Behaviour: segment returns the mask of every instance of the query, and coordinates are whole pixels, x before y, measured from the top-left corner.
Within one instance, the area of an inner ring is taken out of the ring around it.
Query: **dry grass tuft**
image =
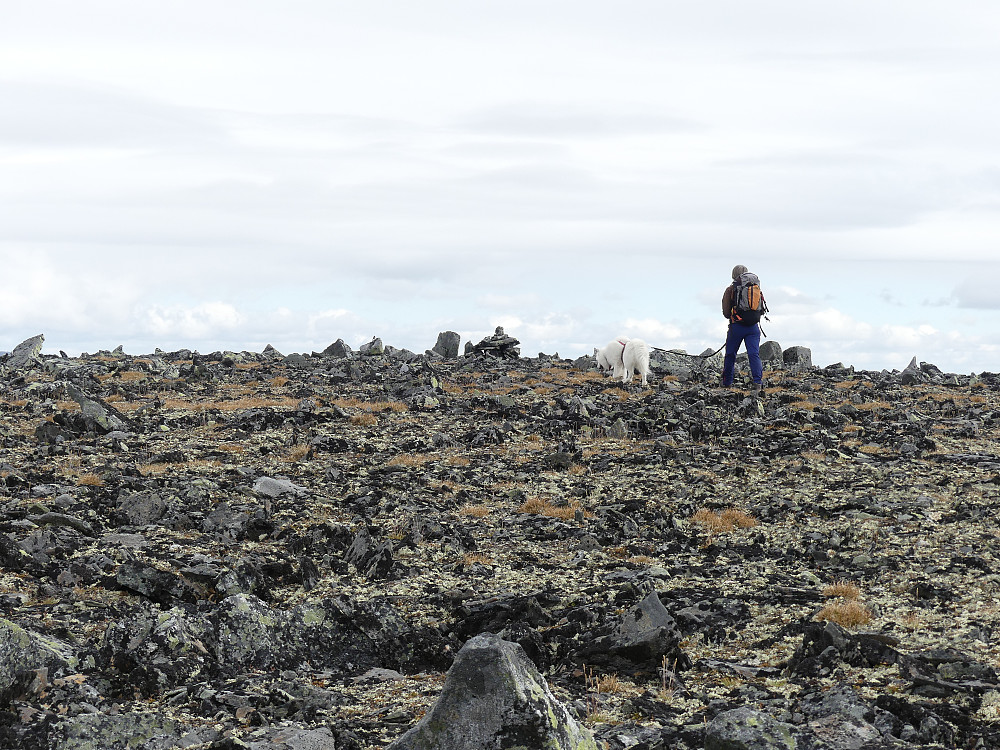
[[[486,566],[493,566],[493,559],[490,557],[481,553],[465,553],[463,556],[463,563],[466,565],[480,564]]]
[[[842,603],[833,603],[826,606],[816,615],[816,620],[824,620],[835,623],[846,628],[867,624],[872,620],[872,616],[866,607],[855,601],[849,601]]]
[[[99,475],[92,473],[87,473],[76,476],[76,484],[88,486],[104,486],[105,482]]]
[[[859,598],[861,591],[860,587],[855,583],[847,581],[836,581],[823,589],[822,595],[829,598],[838,597],[853,601]]]
[[[386,463],[387,466],[402,467],[422,467],[432,460],[433,456],[429,454],[408,454],[399,454],[390,458]]]
[[[180,463],[152,463],[139,466],[140,473],[144,476],[152,476],[161,475],[173,470],[189,470],[193,471],[201,469],[217,469],[222,466],[221,462],[217,460],[197,459]]]
[[[749,528],[758,525],[758,521],[749,514],[736,508],[731,507],[719,512],[712,511],[706,508],[699,509],[691,518],[691,522],[700,525],[711,534],[735,531],[738,528]]]
[[[481,518],[489,516],[490,510],[487,506],[480,504],[477,505],[465,505],[458,510],[458,514],[462,516]]]
[[[373,414],[365,412],[361,414],[352,415],[349,420],[351,424],[363,426],[373,426],[378,424],[378,418]]]
[[[577,510],[581,508],[580,504],[577,500],[566,505],[555,505],[545,498],[534,497],[528,499],[519,507],[517,512],[530,514],[541,515],[567,521],[575,518]]]
[[[305,444],[292,446],[287,453],[287,460],[291,462],[297,462],[306,458],[310,450],[310,446]]]

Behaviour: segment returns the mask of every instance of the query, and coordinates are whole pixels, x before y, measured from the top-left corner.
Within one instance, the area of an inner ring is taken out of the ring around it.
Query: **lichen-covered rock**
[[[783,362],[783,352],[781,347],[776,341],[770,340],[761,344],[759,348],[759,353],[762,363],[780,366]]]
[[[327,599],[317,603],[301,605],[288,611],[275,610],[254,596],[239,594],[223,600],[212,615],[216,625],[215,655],[222,667],[233,669],[295,669],[309,662],[313,667],[354,674],[376,667],[399,668],[419,668],[429,662],[439,662],[442,657],[435,654],[447,650],[442,640],[410,628],[390,605],[382,601],[352,602],[344,598]]]
[[[74,664],[76,659],[73,649],[67,644],[54,638],[25,630],[14,623],[0,618],[0,692],[8,689],[21,672],[46,667],[62,667]]]
[[[553,696],[544,680],[519,646],[491,634],[483,634],[472,639],[462,648],[450,670],[440,698],[420,722],[389,747],[393,750],[542,750],[597,750],[591,731],[580,726]]]
[[[812,366],[811,351],[809,348],[802,346],[794,346],[784,350],[782,355],[784,364],[793,367],[804,368]]]
[[[213,646],[214,633],[207,619],[187,614],[179,608],[162,611],[149,605],[130,616],[112,624],[105,633],[99,654],[110,667],[119,673],[130,686],[146,695],[155,695],[162,691],[186,683],[204,671],[215,659],[209,649]]]
[[[210,728],[190,729],[169,718],[153,713],[141,713],[131,712],[115,715],[95,714],[83,715],[65,720],[54,729],[50,747],[55,750],[169,750],[182,747],[205,746],[218,738],[218,732]]]
[[[654,591],[647,595],[642,601],[623,616],[619,631],[619,639],[613,648],[614,652],[635,662],[643,662],[651,660],[659,663],[665,656],[670,661],[683,658],[678,645],[681,637],[675,620],[667,611]]]
[[[252,750],[336,750],[335,738],[330,730],[325,727],[311,730],[289,727],[268,731],[263,737],[250,740],[245,744]]]
[[[70,382],[67,386],[67,394],[80,405],[83,417],[90,431],[102,434],[106,434],[116,430],[124,430],[128,429],[128,423],[124,416],[108,404],[84,394],[81,390]]]
[[[460,341],[460,335],[452,331],[439,332],[436,343],[432,351],[447,359],[453,359],[458,356]]]
[[[796,750],[798,744],[790,725],[779,721],[766,713],[744,706],[717,715],[708,725],[705,735],[705,750]]]
[[[18,371],[37,363],[44,340],[44,335],[39,334],[20,343],[14,349],[6,358],[4,365],[6,369],[12,372]]]

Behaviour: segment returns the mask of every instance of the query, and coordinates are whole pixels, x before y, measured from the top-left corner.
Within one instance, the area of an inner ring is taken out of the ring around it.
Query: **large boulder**
[[[482,634],[468,641],[459,653],[450,669],[441,696],[421,721],[390,746],[391,750],[485,750],[489,748],[545,748],[549,750],[596,750],[596,743],[590,731],[580,726],[553,696],[546,683],[520,646],[492,634]]]
[[[908,365],[900,374],[899,379],[901,384],[906,385],[913,385],[928,381],[929,377],[921,368],[917,362],[917,358],[913,357]]]
[[[662,376],[673,376],[683,380],[687,379],[695,372],[704,371],[707,365],[708,358],[700,355],[690,355],[682,350],[671,350],[667,351],[655,349],[651,352],[650,361],[652,368]]]
[[[382,356],[385,352],[385,347],[382,340],[376,336],[371,341],[359,347],[359,354],[366,356]]]
[[[766,365],[776,366],[780,366],[784,363],[783,356],[783,352],[781,347],[776,341],[770,340],[760,345],[759,352],[762,363]]]
[[[0,693],[8,691],[23,672],[45,668],[52,670],[75,664],[76,658],[70,646],[56,639],[25,630],[14,623],[0,618]]]
[[[439,332],[436,343],[432,351],[447,359],[452,359],[457,358],[459,350],[460,340],[460,335],[452,331]]]
[[[169,750],[173,748],[213,746],[220,733],[209,727],[194,729],[185,727],[172,719],[153,712],[128,711],[123,713],[110,715],[105,713],[85,714],[65,719],[54,728],[49,745],[56,750],[132,750],[139,747],[145,750]]]
[[[613,649],[615,653],[637,663],[651,661],[658,665],[665,656],[671,661],[680,659],[679,646],[681,636],[675,620],[666,610],[655,591],[648,594],[643,600],[624,615],[619,629],[618,640]]]
[[[446,647],[436,630],[416,630],[407,625],[395,608],[385,601],[356,602],[343,597],[327,599],[314,604],[304,604],[288,610],[273,609],[254,595],[237,594],[222,600],[212,615],[215,625],[215,655],[221,667],[236,670],[254,669],[265,670],[295,669],[308,662],[312,667],[350,674],[360,673],[372,668],[415,669],[439,664]]]
[[[89,430],[95,433],[106,434],[113,431],[126,431],[129,427],[127,418],[111,406],[100,399],[88,396],[72,383],[66,385],[67,394],[80,405],[83,418]]]
[[[344,342],[340,337],[335,342],[322,351],[322,356],[338,358],[342,359],[351,357],[353,353],[351,347]]]
[[[44,334],[39,334],[20,343],[15,348],[7,357],[4,363],[7,370],[11,372],[15,372],[29,367],[39,362],[39,357],[44,340]]]
[[[782,357],[784,365],[790,367],[807,368],[812,366],[811,351],[809,348],[802,346],[794,346],[784,350]]]
[[[768,714],[746,706],[718,714],[708,725],[705,734],[705,750],[794,750],[798,747],[792,725],[781,722]]]

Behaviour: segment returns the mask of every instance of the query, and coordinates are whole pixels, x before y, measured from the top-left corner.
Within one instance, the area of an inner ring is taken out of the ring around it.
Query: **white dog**
[[[623,383],[630,382],[634,373],[640,374],[642,385],[646,385],[650,370],[649,361],[649,346],[640,339],[631,339],[621,336],[608,343],[603,349],[594,351],[598,366],[601,370],[610,369],[613,377],[621,377]]]
[[[624,344],[622,355],[622,383],[630,382],[634,373],[640,374],[641,379],[641,385],[646,385],[650,369],[650,351],[648,346],[642,339],[631,339]]]
[[[606,345],[602,350],[595,349],[594,351],[599,370],[611,370],[612,377],[620,377],[624,364],[624,350],[630,340],[628,337],[620,336]]]

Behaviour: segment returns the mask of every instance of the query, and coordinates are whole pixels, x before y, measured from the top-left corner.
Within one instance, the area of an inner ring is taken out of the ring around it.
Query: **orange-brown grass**
[[[811,460],[822,460],[826,458],[825,454],[811,451],[805,451],[800,454],[803,458]]]
[[[452,455],[444,459],[444,463],[451,466],[460,467],[467,467],[472,463],[470,457],[459,455]]]
[[[274,387],[282,387],[286,385],[289,381],[288,377],[282,376],[276,376],[270,380],[270,385]]]
[[[488,516],[491,510],[486,506],[481,504],[476,505],[467,505],[463,506],[458,510],[458,514],[463,516],[479,518],[484,518]]]
[[[287,460],[291,462],[297,462],[303,460],[308,454],[310,450],[310,446],[305,444],[291,446],[286,455]]]
[[[368,412],[360,414],[352,415],[349,420],[353,424],[361,426],[375,426],[378,422],[378,418],[374,415]]]
[[[217,460],[197,459],[180,463],[152,463],[139,466],[140,473],[144,476],[159,475],[163,474],[173,469],[190,470],[194,470],[208,468],[220,468],[222,463]]]
[[[647,555],[636,555],[628,558],[628,562],[635,564],[644,565],[652,565],[656,563],[656,559]]]
[[[526,499],[518,509],[518,513],[526,513],[555,518],[562,520],[571,520],[575,518],[576,512],[581,506],[576,500],[567,505],[561,506],[553,505],[548,499],[536,497]]]
[[[86,474],[82,474],[77,477],[77,482],[79,485],[92,486],[103,486],[105,483],[103,479],[98,475],[93,473],[88,473]]]
[[[599,694],[616,694],[623,691],[624,686],[617,674],[609,674],[599,676],[593,679],[592,688]]]
[[[463,564],[468,565],[479,564],[488,566],[493,564],[493,559],[485,554],[479,553],[465,553],[463,556]]]
[[[390,458],[386,463],[387,466],[416,467],[422,467],[432,460],[433,456],[429,454],[408,454],[399,454]]]
[[[848,628],[866,624],[873,618],[867,608],[855,601],[849,601],[844,603],[833,603],[826,606],[816,615],[816,619],[833,622],[843,627]]]
[[[268,407],[275,408],[289,408],[297,405],[298,401],[292,397],[270,398],[251,397],[247,396],[242,398],[199,402],[189,398],[183,398],[175,397],[161,399],[162,408],[178,410],[206,410],[213,409],[222,412],[229,412]]]
[[[823,588],[822,594],[826,597],[839,597],[850,600],[856,600],[860,595],[861,591],[859,586],[853,582],[843,581],[837,581]]]
[[[406,404],[398,401],[377,401],[373,402],[367,401],[354,397],[348,398],[336,398],[330,403],[341,408],[360,409],[367,411],[376,413],[385,411],[400,412],[409,410]]]
[[[744,511],[734,508],[728,508],[719,513],[706,508],[702,508],[691,517],[691,521],[701,526],[710,533],[731,532],[738,528],[749,528],[757,525],[758,521]]]

